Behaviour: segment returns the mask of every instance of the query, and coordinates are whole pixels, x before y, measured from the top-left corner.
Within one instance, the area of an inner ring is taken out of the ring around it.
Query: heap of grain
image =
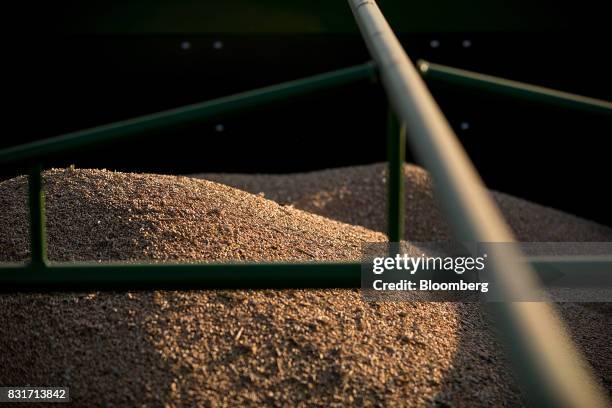
[[[86,405],[92,401],[105,406],[151,405],[184,406],[215,405],[322,405],[373,404],[410,405],[444,403],[467,406],[484,399],[495,405],[517,405],[520,397],[481,312],[476,306],[439,303],[365,303],[356,290],[210,291],[43,294],[0,294],[0,384],[69,386],[76,405]],[[381,233],[324,218],[216,183],[182,177],[126,174],[94,170],[53,170],[45,173],[49,257],[55,261],[329,260],[358,260],[362,243],[384,241]],[[24,261],[28,258],[26,205],[27,185],[23,177],[0,183],[0,261]],[[354,208],[355,214],[377,214],[374,190],[364,195],[364,209]],[[421,206],[432,232],[444,230],[434,211]],[[598,340],[603,335],[593,320],[590,329]],[[432,194],[429,185],[418,192],[427,197]]]

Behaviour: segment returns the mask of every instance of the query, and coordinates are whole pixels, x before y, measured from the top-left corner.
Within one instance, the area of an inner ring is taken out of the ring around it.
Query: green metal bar
[[[340,262],[314,263],[193,263],[189,264],[67,263],[53,263],[45,265],[39,263],[18,265],[12,264],[0,264],[0,291],[52,290],[56,291],[82,289],[107,290],[191,288],[209,289],[215,288],[359,288],[361,284],[361,264]],[[540,278],[546,281],[561,275],[584,279],[586,274],[592,277],[612,271],[612,256],[572,256],[558,257],[536,257],[527,259]]]
[[[609,115],[612,115],[612,103],[607,101],[583,96],[552,89],[474,72],[419,60],[417,65],[421,74],[427,81],[443,83],[466,88],[472,88],[482,91],[554,105],[567,108]]]
[[[388,192],[388,234],[390,242],[399,242],[404,239],[404,180],[403,165],[405,161],[405,126],[401,125],[393,111],[389,108],[388,113],[387,136],[387,148],[388,170],[387,186]]]
[[[44,268],[37,264],[22,266],[6,266],[0,268],[0,289],[14,291],[53,290],[52,291],[85,289],[100,290],[151,289],[164,289],[261,288],[360,288],[361,270],[361,263],[312,263],[296,264],[288,263],[177,264],[51,264]]]
[[[45,207],[44,192],[42,186],[42,176],[41,174],[42,168],[40,164],[31,168],[28,180],[29,202],[30,226],[30,236],[31,264],[40,267],[44,267],[47,259],[46,254],[45,223]]]
[[[540,271],[553,269],[562,273],[587,275],[591,273],[612,273],[612,255],[570,255],[552,256],[531,256],[526,258],[533,267]]]
[[[36,160],[58,154],[98,146],[112,141],[136,136],[148,132],[166,129],[206,120],[225,114],[232,113],[296,96],[311,93],[332,87],[336,87],[375,77],[375,67],[371,62],[356,66],[262,88],[217,99],[110,124],[8,148],[0,151],[0,164],[12,163],[27,159]]]
[[[527,257],[528,261],[538,274],[539,279],[543,282],[553,282],[561,278],[565,284],[573,283],[575,284],[597,282],[601,285],[606,286],[612,279],[612,255],[573,255],[571,256],[543,256]]]

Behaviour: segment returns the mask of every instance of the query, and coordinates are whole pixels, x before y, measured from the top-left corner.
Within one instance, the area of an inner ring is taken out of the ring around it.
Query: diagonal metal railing
[[[455,134],[375,2],[371,0],[349,0],[353,13],[369,51],[377,65],[383,84],[393,108],[407,129],[408,141],[433,178],[442,207],[458,240],[468,242],[513,242],[514,238]],[[528,388],[533,399],[539,406],[603,407],[609,405],[570,339],[559,318],[547,302],[502,302],[494,304],[498,315],[497,321],[508,346],[518,359],[514,360],[520,378]],[[512,261],[520,258],[516,250],[503,251],[493,250],[488,253],[488,266],[505,293],[517,295],[534,291],[538,286],[536,275],[528,265],[519,265]]]
[[[375,63],[369,63],[171,110],[0,150],[0,165],[27,165],[31,168],[29,176],[29,199],[31,260],[26,264],[0,266],[0,291],[98,289],[219,288],[295,288],[360,287],[361,264],[353,262],[269,263],[112,264],[50,263],[46,257],[44,188],[41,172],[44,161],[61,154],[79,151],[152,132],[216,118],[282,100],[374,78],[379,73],[391,103],[387,128],[388,176],[388,233],[391,243],[404,239],[404,193],[403,168],[406,137],[435,180],[443,208],[458,238],[475,242],[513,242],[512,237],[465,152],[374,1],[368,0],[349,0],[352,9]],[[521,379],[528,383],[535,401],[552,406],[603,406],[606,402],[581,363],[581,359],[548,304],[523,302],[496,304],[500,326],[511,349],[515,353]],[[608,113],[611,105],[606,102],[432,64],[420,65],[421,74],[427,78],[541,101],[573,108]],[[538,287],[536,275],[556,271],[569,274],[586,270],[605,271],[610,269],[610,258],[576,257],[532,259],[530,267],[519,268],[512,262],[519,254],[505,251],[492,255],[489,261],[509,295]]]
[[[286,99],[352,83],[366,79],[375,79],[376,69],[371,62],[360,65],[266,87],[213,100],[135,118],[42,140],[0,150],[0,165],[22,161],[36,162],[60,153],[65,153],[88,149],[115,141],[124,141],[148,132],[170,129],[216,118],[229,113],[233,114],[248,109]]]

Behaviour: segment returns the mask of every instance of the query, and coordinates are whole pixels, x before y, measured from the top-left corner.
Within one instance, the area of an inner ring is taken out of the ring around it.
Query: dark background
[[[172,8],[155,9],[137,1],[123,2],[68,3],[48,11],[45,28],[16,37],[5,51],[5,64],[13,68],[5,78],[5,130],[0,141],[0,148],[90,127],[365,62],[369,58],[346,3],[295,2],[296,13],[286,14],[291,2],[262,1],[267,9],[254,11],[236,1],[213,10],[202,8],[206,2],[175,1]],[[384,161],[385,153],[386,98],[379,85],[367,82],[297,99],[209,123],[143,137],[135,141],[48,161],[45,166],[103,167],[116,170],[173,173],[206,172],[293,172]],[[430,8],[412,10],[403,2],[385,1],[380,4],[414,62],[419,58],[596,97],[612,100],[609,34],[598,21],[602,16],[588,1],[575,10],[538,1],[535,8],[518,1],[510,7],[503,2],[433,2]],[[458,90],[431,87],[436,98],[489,187],[611,225],[609,198],[611,118]],[[5,167],[0,170],[5,178],[21,170]],[[216,50],[213,44],[220,41],[224,47]],[[435,49],[430,45],[433,39],[440,43]],[[462,46],[465,39],[472,43],[469,48]],[[460,8],[444,12],[443,6]]]

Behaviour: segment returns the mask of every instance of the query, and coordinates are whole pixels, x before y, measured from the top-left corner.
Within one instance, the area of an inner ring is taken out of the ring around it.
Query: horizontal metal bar
[[[457,239],[463,242],[513,242],[514,238],[469,158],[415,67],[406,54],[374,0],[348,0],[370,53],[378,66],[383,85],[394,109],[407,128],[408,139],[417,156],[433,177],[438,198]],[[496,304],[493,308],[499,329],[512,355],[519,378],[527,388],[535,406],[600,407],[609,406],[582,357],[572,342],[559,318],[548,303],[517,302]],[[540,288],[534,272],[528,265],[517,264],[521,254],[517,250],[505,248],[508,250],[492,249],[488,254],[487,266],[506,298],[519,299],[521,294],[537,292]]]
[[[428,82],[438,82],[466,88],[472,88],[482,91],[554,105],[567,108],[610,115],[612,114],[612,103],[607,101],[556,90],[544,87],[520,82],[451,67],[422,60],[418,60],[417,64],[421,74]]]
[[[361,284],[361,263],[340,262],[286,263],[248,263],[243,263],[140,264],[114,263],[62,263],[13,265],[15,264],[0,264],[0,291],[52,290],[56,291],[80,289],[105,290],[184,288],[184,289],[227,288],[359,288]],[[531,257],[527,259],[541,278],[548,279],[551,272],[585,277],[584,275],[612,272],[612,256],[554,256],[552,257]]]
[[[561,272],[574,273],[591,273],[610,272],[612,275],[612,255],[548,255],[546,256],[530,256],[526,258],[531,265],[537,270],[541,270],[553,268]]]
[[[247,288],[266,288],[270,289],[293,288],[356,288],[360,287],[361,271],[361,263],[333,263],[275,263],[181,264],[52,264],[45,266],[34,265],[18,266],[0,266],[0,291],[75,290],[178,289]]]
[[[0,150],[0,164],[13,163],[26,160],[31,162],[55,155],[97,146],[119,139],[137,136],[147,132],[161,130],[207,120],[221,115],[233,113],[276,101],[348,84],[375,76],[375,67],[371,62],[356,66],[262,88],[217,99],[110,124],[8,148]]]
[[[612,280],[612,255],[606,255],[589,256],[583,255],[573,255],[571,256],[542,256],[528,257],[527,260],[537,273],[539,278],[543,282],[553,282],[557,280],[562,280],[566,284],[597,283],[602,287],[609,285]]]

